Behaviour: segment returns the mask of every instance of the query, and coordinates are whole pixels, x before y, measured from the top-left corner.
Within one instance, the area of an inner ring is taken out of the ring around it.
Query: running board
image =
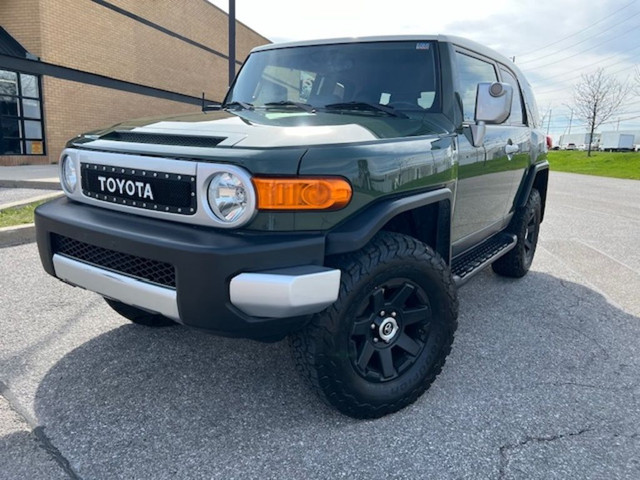
[[[492,237],[468,251],[453,260],[451,269],[454,281],[457,286],[461,286],[483,269],[490,264],[507,253],[516,246],[517,238],[514,234],[501,233]]]

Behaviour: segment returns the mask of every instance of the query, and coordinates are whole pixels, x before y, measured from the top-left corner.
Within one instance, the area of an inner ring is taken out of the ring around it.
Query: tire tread
[[[309,386],[313,389],[324,402],[355,418],[377,418],[401,409],[417,400],[429,387],[441,371],[451,350],[457,323],[458,306],[457,291],[448,266],[430,247],[409,236],[395,233],[381,232],[366,246],[360,251],[343,255],[332,259],[331,264],[343,271],[338,300],[325,311],[315,315],[306,329],[290,336],[289,341],[296,368]],[[426,379],[406,395],[394,402],[374,405],[360,401],[352,395],[339,382],[335,382],[325,374],[327,368],[340,368],[333,360],[318,352],[317,346],[324,343],[323,351],[328,352],[335,351],[335,347],[331,341],[338,327],[340,312],[347,307],[343,304],[349,290],[376,265],[389,261],[399,256],[426,263],[436,272],[445,286],[452,322],[446,339]]]
[[[541,208],[541,197],[539,193],[536,189],[532,189],[526,204],[518,210],[508,230],[512,233],[516,234],[518,238],[518,243],[511,251],[497,260],[491,265],[494,272],[502,276],[516,278],[520,278],[526,275],[531,265],[526,265],[524,246],[522,244],[524,235],[526,230],[527,214],[531,209],[538,209],[538,213]]]

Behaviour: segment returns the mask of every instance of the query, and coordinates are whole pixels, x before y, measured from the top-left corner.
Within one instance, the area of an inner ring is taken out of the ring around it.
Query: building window
[[[40,78],[34,75],[26,74],[0,69],[0,155],[45,155],[45,150],[43,120],[42,115],[41,90]]]

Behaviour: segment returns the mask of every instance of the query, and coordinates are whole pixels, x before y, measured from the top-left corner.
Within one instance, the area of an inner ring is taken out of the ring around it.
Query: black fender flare
[[[529,169],[517,195],[514,206],[517,208],[525,206],[532,188],[537,185],[542,201],[542,212],[541,222],[544,217],[544,215],[546,204],[547,188],[549,165],[548,161],[545,161],[532,165]],[[542,171],[545,176],[538,176]],[[535,180],[539,178],[539,182]]]
[[[381,201],[367,207],[328,233],[326,237],[325,250],[325,255],[333,255],[351,252],[358,250],[365,246],[391,219],[404,212],[437,203],[441,203],[438,213],[438,237],[435,249],[448,264],[451,256],[451,243],[450,239],[452,206],[454,196],[452,190],[448,188],[439,188],[439,189]]]

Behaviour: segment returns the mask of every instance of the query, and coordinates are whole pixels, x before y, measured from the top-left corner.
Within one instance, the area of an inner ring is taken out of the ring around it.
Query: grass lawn
[[[592,157],[587,157],[587,151],[549,151],[548,157],[551,170],[600,176],[628,179],[640,180],[640,152],[592,152]]]
[[[0,228],[25,224],[33,223],[34,219],[34,209],[45,201],[41,201],[39,202],[35,202],[22,207],[10,208],[4,210],[0,210]]]

